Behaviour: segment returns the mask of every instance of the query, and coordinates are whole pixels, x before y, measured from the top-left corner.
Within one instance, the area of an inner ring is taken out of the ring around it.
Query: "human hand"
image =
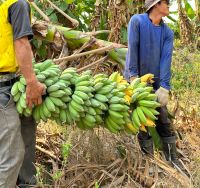
[[[130,78],[130,83],[136,79],[137,78],[139,77],[137,76],[133,76],[131,77]]]
[[[29,108],[31,109],[33,106],[34,105],[38,105],[42,103],[42,94],[43,96],[46,92],[46,86],[38,81],[39,80],[34,80],[34,81],[27,83],[26,90],[26,102]]]
[[[157,99],[158,101],[161,105],[162,106],[166,106],[168,103],[169,95],[169,91],[166,89],[162,87],[161,87],[154,93],[157,95]]]

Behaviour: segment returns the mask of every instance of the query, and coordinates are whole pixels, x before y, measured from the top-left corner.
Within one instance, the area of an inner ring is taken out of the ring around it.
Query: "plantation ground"
[[[130,188],[137,187],[164,187],[169,188],[174,187],[192,187],[196,188],[200,187],[200,128],[199,118],[200,80],[200,70],[199,66],[200,58],[199,52],[194,50],[192,54],[187,48],[183,48],[177,43],[173,53],[172,76],[172,83],[173,85],[169,107],[171,114],[176,117],[173,121],[173,125],[176,131],[178,153],[181,160],[189,171],[192,177],[187,178],[178,171],[175,170],[162,161],[162,156],[157,152],[154,159],[148,158],[141,153],[135,136],[125,135],[114,135],[103,129],[96,129],[93,131],[88,131],[84,132],[76,129],[75,125],[66,129],[50,121],[47,123],[39,123],[37,135],[37,167],[38,171],[37,175],[39,187],[53,187],[58,188],[62,187],[69,188],[75,187],[80,188],[93,187],[97,188],[118,187]]]

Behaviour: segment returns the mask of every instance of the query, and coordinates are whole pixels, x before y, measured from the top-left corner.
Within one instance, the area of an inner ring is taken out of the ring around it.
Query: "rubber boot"
[[[178,159],[177,157],[177,153],[175,141],[175,136],[170,136],[172,137],[161,137],[163,142],[163,151],[166,159],[169,163],[172,166],[178,169],[178,168],[188,176],[190,176],[187,170],[183,165]]]
[[[138,141],[141,149],[144,153],[152,155],[154,154],[153,143],[153,141],[151,137],[149,139],[145,140],[138,138]]]

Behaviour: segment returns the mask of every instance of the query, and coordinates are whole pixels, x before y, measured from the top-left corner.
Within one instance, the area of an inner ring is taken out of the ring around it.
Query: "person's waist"
[[[17,77],[16,73],[4,72],[0,72],[0,82],[9,81],[9,80],[17,78]]]
[[[0,72],[0,89],[1,87],[12,86],[17,80],[18,82],[18,75],[17,77],[16,73],[4,72]]]

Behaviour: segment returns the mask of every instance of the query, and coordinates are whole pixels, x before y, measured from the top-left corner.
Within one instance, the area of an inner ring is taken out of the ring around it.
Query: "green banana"
[[[14,96],[18,94],[19,93],[19,89],[18,84],[20,82],[15,82],[11,89],[11,93],[13,97]]]
[[[146,125],[147,120],[141,108],[139,107],[137,107],[136,110],[141,123],[144,125]]]
[[[149,108],[143,106],[139,107],[141,108],[143,112],[146,116],[147,117],[154,121],[155,120],[159,119],[155,116],[154,115],[149,109]]]
[[[81,92],[87,93],[91,92],[91,88],[86,86],[76,86],[76,90],[79,91],[83,91]]]
[[[138,104],[141,106],[150,107],[151,108],[155,108],[160,107],[160,104],[158,102],[154,101],[140,100],[139,102],[138,100]]]
[[[77,103],[81,105],[85,104],[84,103],[83,99],[75,94],[73,94],[72,97],[73,100]]]
[[[96,93],[98,94],[95,94],[94,98],[103,103],[107,102],[108,100],[108,98],[104,95],[100,94]]]
[[[68,108],[69,108],[70,115],[74,121],[75,121],[79,120],[80,116],[78,110],[77,112],[69,102]]]
[[[66,123],[67,122],[67,118],[66,111],[62,109],[61,108],[60,112],[59,116],[60,115],[59,117],[62,123]]]
[[[110,110],[108,110],[108,111],[110,115],[110,116],[114,116],[112,117],[118,119],[123,118],[123,115],[119,114],[121,113],[116,111]]]
[[[96,112],[94,108],[92,107],[88,107],[87,113],[89,113],[91,115],[95,116],[96,114]]]
[[[60,89],[60,85],[56,83],[52,85],[47,88],[47,92],[49,93],[54,92]]]
[[[150,93],[145,91],[141,93],[137,96],[136,100],[138,100],[138,101],[143,99],[149,95],[149,94]]]
[[[54,104],[55,105],[59,107],[63,107],[65,104],[64,103],[60,98],[49,96],[49,98]]]
[[[18,85],[18,90],[23,93],[25,92],[25,85],[24,85],[20,82],[18,82],[17,87]]]
[[[78,112],[84,112],[84,109],[81,104],[76,102],[75,100],[71,100],[70,103],[73,108]]]
[[[53,103],[49,97],[46,97],[44,103],[45,101],[45,104],[47,108],[50,112],[55,112],[56,110],[54,103]]]
[[[84,100],[88,100],[89,98],[88,94],[85,93],[80,91],[76,91],[73,93]]]
[[[141,123],[136,110],[137,109],[133,110],[131,119],[132,119],[133,124],[134,124],[138,127],[140,127]]]
[[[49,97],[50,96],[58,98],[63,97],[65,95],[65,91],[61,90],[59,90],[49,93]]]

